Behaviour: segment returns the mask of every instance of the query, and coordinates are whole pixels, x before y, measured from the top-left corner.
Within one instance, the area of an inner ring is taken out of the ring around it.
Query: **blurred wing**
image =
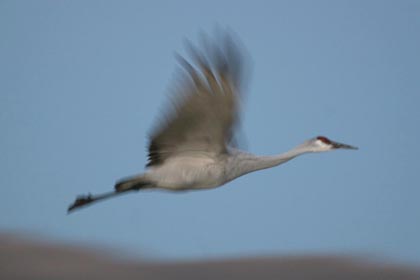
[[[238,121],[240,100],[239,91],[241,71],[241,59],[238,48],[228,36],[223,43],[223,48],[211,47],[211,51],[207,50],[210,45],[206,44],[206,52],[201,54],[189,44],[189,48],[195,67],[181,57],[177,57],[185,70],[181,86],[176,91],[172,105],[169,112],[165,112],[166,118],[155,128],[151,134],[149,148],[149,160],[147,167],[161,164],[168,158],[179,154],[192,153],[202,153],[208,156],[215,157],[226,152],[227,146],[233,139],[235,125]]]

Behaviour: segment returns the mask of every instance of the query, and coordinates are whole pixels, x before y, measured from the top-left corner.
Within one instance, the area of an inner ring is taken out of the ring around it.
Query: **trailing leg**
[[[115,191],[119,193],[122,192],[128,191],[130,190],[137,191],[143,188],[150,187],[151,183],[147,181],[142,177],[129,177],[131,178],[126,178],[122,179],[115,184]]]

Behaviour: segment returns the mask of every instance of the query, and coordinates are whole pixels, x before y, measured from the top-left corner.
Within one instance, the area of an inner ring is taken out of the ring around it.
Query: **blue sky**
[[[357,254],[420,263],[420,190],[419,185],[420,57],[420,1],[243,1],[103,1],[4,1],[0,1],[0,125],[2,129],[0,140],[0,231],[23,233],[61,242],[80,242],[159,259],[190,259],[258,255],[325,254]],[[251,58],[252,70],[243,119],[243,128],[251,152],[262,154],[280,153],[318,134],[360,147],[359,151],[306,155],[277,168],[247,175],[218,189],[178,194],[159,192],[144,192],[108,201],[68,216],[65,209],[78,193],[109,191],[119,178],[140,172],[146,162],[147,133],[166,101],[175,69],[174,51],[183,53],[183,38],[197,43],[200,31],[212,32],[217,24],[231,28],[240,38]]]

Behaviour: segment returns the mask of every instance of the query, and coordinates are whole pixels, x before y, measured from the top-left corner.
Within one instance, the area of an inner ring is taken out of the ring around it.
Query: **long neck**
[[[277,166],[286,162],[302,154],[310,152],[310,150],[300,146],[299,146],[287,152],[278,155],[270,156],[257,156],[254,161],[254,166],[251,166],[252,170],[250,171],[254,171],[273,167]]]
[[[312,152],[306,146],[300,146],[296,147],[289,151],[278,155],[270,156],[257,156],[250,154],[243,154],[238,157],[238,161],[235,164],[237,168],[232,168],[235,170],[232,175],[233,179],[242,175],[255,171],[269,168],[277,166],[305,153]]]

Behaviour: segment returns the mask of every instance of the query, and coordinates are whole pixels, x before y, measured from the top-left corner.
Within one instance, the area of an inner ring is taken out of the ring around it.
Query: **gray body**
[[[304,153],[317,152],[323,152],[335,149],[356,149],[351,146],[332,141],[322,136],[310,139],[293,149],[285,153],[272,156],[258,156],[239,150],[235,145],[235,129],[239,121],[244,68],[244,61],[242,53],[230,36],[226,36],[217,44],[212,45],[205,39],[205,45],[206,52],[200,53],[192,46],[188,44],[193,60],[193,65],[181,57],[178,57],[185,71],[176,89],[171,103],[150,135],[149,152],[149,160],[144,173],[121,180],[115,185],[115,191],[95,196],[80,196],[69,208],[69,212],[84,205],[130,191],[136,191],[142,189],[164,189],[173,191],[205,189],[218,187],[238,177],[254,171],[276,166]]]

